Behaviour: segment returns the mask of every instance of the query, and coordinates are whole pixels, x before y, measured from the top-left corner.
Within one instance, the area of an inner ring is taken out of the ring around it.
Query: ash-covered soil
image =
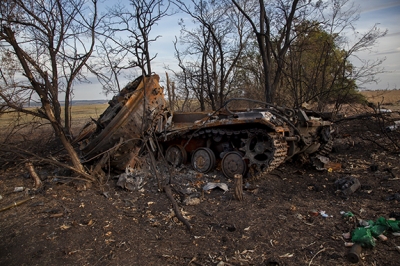
[[[156,177],[149,171],[144,171],[142,187],[134,192],[116,186],[117,179],[111,177],[103,183],[95,183],[89,186],[77,180],[71,179],[68,173],[44,164],[36,164],[36,169],[43,181],[43,187],[36,191],[32,189],[33,183],[23,165],[10,164],[2,168],[0,183],[0,209],[25,199],[29,201],[0,212],[0,265],[265,265],[351,265],[346,256],[350,248],[346,247],[342,234],[354,229],[355,223],[341,216],[340,211],[351,211],[358,219],[375,220],[381,216],[388,218],[392,215],[400,212],[400,203],[395,193],[400,193],[400,155],[394,146],[399,145],[398,132],[384,133],[378,121],[372,118],[362,118],[337,122],[338,132],[330,160],[341,167],[317,172],[311,164],[301,164],[295,160],[289,161],[261,179],[248,181],[244,179],[244,201],[237,201],[234,196],[233,181],[227,179],[216,171],[204,175],[196,173],[188,166],[170,170],[160,166],[160,174],[164,178],[172,177],[172,191],[182,213],[192,226],[190,231],[176,218],[170,201],[164,192],[159,191]],[[400,251],[395,247],[400,245],[400,237],[387,232],[387,241],[377,240],[375,248],[362,249],[360,265],[400,265]],[[353,177],[360,181],[361,187],[348,197],[339,192],[334,182],[346,177]],[[226,183],[230,189],[226,192],[218,188],[203,192],[203,186],[209,182]],[[23,192],[13,192],[15,187],[25,187]],[[322,217],[321,210],[329,217]]]

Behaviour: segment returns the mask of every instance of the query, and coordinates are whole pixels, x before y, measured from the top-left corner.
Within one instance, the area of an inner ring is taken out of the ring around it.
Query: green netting
[[[379,217],[375,222],[371,220],[368,221],[368,225],[364,227],[359,227],[355,229],[352,233],[352,242],[359,244],[363,247],[375,247],[375,241],[374,237],[377,237],[382,234],[389,230],[396,232],[400,232],[400,221],[396,221],[388,220],[383,217]]]
[[[387,220],[387,223],[390,229],[394,232],[400,232],[400,221],[397,221]]]
[[[371,230],[367,228],[363,227],[357,227],[352,233],[352,242],[359,244],[363,247],[374,247],[375,245],[375,241],[371,233]]]

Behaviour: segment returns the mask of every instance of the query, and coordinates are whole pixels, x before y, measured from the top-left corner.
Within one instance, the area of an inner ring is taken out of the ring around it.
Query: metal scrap
[[[117,186],[119,186],[123,188],[131,191],[135,191],[139,190],[147,183],[143,181],[143,173],[140,172],[142,171],[133,171],[135,170],[127,166],[125,173],[123,173],[117,176],[118,177]]]
[[[358,189],[359,189],[361,185],[358,179],[354,177],[349,176],[337,180],[335,183],[336,189],[342,193],[346,196],[348,196],[352,194]]]
[[[204,191],[211,190],[216,188],[220,188],[221,189],[225,192],[229,190],[228,186],[226,185],[228,184],[222,183],[214,183],[210,182],[206,184],[203,188]]]
[[[100,117],[97,121],[93,121],[85,127],[75,141],[81,141],[81,150],[83,157],[83,161],[95,163],[99,156],[106,153],[110,153],[110,163],[112,168],[116,170],[123,170],[128,166],[133,167],[137,162],[137,156],[142,146],[142,140],[144,133],[158,123],[154,117],[161,118],[166,106],[162,88],[159,84],[159,75],[153,75],[149,77],[141,77],[130,83],[116,96],[110,101],[110,105]],[[101,162],[102,166],[107,164],[105,162]],[[117,145],[119,149],[112,149]]]

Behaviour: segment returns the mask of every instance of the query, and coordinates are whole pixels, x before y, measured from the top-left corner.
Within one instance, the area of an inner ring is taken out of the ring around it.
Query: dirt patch
[[[32,191],[33,183],[22,166],[12,166],[2,169],[0,184],[0,208],[27,198],[32,198],[27,202],[0,213],[0,265],[349,265],[346,255],[349,250],[344,244],[343,233],[351,231],[354,227],[354,223],[341,216],[340,211],[351,211],[359,219],[374,220],[381,216],[389,219],[390,213],[400,213],[400,204],[394,195],[400,192],[400,154],[393,152],[393,143],[382,144],[384,137],[379,123],[365,118],[337,123],[339,135],[335,139],[334,151],[330,156],[331,162],[341,163],[341,169],[330,171],[318,171],[308,164],[301,165],[297,160],[289,161],[265,177],[257,180],[245,181],[243,202],[236,201],[233,194],[233,180],[228,180],[216,171],[203,176],[191,170],[190,166],[171,170],[173,193],[185,218],[190,222],[193,229],[189,232],[175,216],[170,202],[164,193],[158,190],[157,181],[152,174],[143,175],[142,189],[130,191],[118,187],[113,177],[103,184],[95,184],[90,188],[79,182],[66,178],[71,174],[45,165],[35,165],[44,183],[43,189]],[[387,232],[388,241],[377,241],[376,247],[362,250],[361,265],[398,265],[400,254],[395,247],[400,245],[400,238]],[[335,185],[337,180],[347,176],[356,177],[362,185],[353,195],[345,196],[338,192]],[[218,188],[204,192],[202,187],[209,182],[226,183],[230,189],[227,193]],[[188,198],[200,198],[200,203],[193,205],[184,205]],[[398,145],[398,132],[389,132]],[[168,169],[160,169],[164,179],[168,177]],[[13,192],[15,187],[25,187],[23,192]],[[323,217],[320,212],[324,210],[328,217]]]

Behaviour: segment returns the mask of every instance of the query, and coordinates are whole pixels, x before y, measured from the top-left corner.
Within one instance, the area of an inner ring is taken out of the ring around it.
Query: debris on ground
[[[12,208],[16,207],[23,204],[24,203],[25,203],[30,200],[34,198],[35,197],[29,197],[31,198],[27,198],[22,200],[16,201],[4,207],[0,208],[0,212],[11,209]]]
[[[397,193],[393,194],[389,196],[388,196],[384,199],[387,201],[397,200],[396,201],[400,202],[400,193]]]
[[[329,215],[324,211],[320,210],[322,211],[319,211],[319,214],[324,218],[333,217],[333,215]]]
[[[396,232],[400,232],[400,221],[395,220],[387,219],[381,216],[375,221],[370,220],[365,223],[359,223],[361,226],[354,229],[351,235],[351,241],[364,247],[371,248],[376,245],[376,239],[383,241],[388,240],[384,233],[388,233],[389,231]]]
[[[400,212],[397,212],[393,211],[389,214],[389,218],[394,218],[395,220],[399,220],[400,222]]]
[[[20,192],[24,191],[24,187],[15,187],[13,192]]]
[[[354,177],[348,176],[341,178],[336,181],[335,182],[335,186],[337,191],[345,196],[348,196],[352,194],[357,190],[359,189],[361,185],[358,179]]]
[[[144,173],[141,171],[133,169],[129,167],[127,167],[125,173],[123,173],[117,176],[118,180],[116,184],[118,186],[131,191],[137,191],[143,188],[143,186],[147,183],[143,180],[144,178]]]
[[[352,245],[350,250],[347,254],[346,256],[348,260],[352,263],[358,263],[360,261],[362,249],[362,246],[358,244],[353,244],[355,245]]]
[[[196,197],[188,197],[186,198],[185,198],[183,202],[185,205],[192,206],[200,204],[201,202],[200,198]]]
[[[212,190],[216,188],[220,188],[221,189],[225,192],[229,190],[229,189],[226,183],[216,183],[210,182],[206,184],[203,188],[204,191]]]

